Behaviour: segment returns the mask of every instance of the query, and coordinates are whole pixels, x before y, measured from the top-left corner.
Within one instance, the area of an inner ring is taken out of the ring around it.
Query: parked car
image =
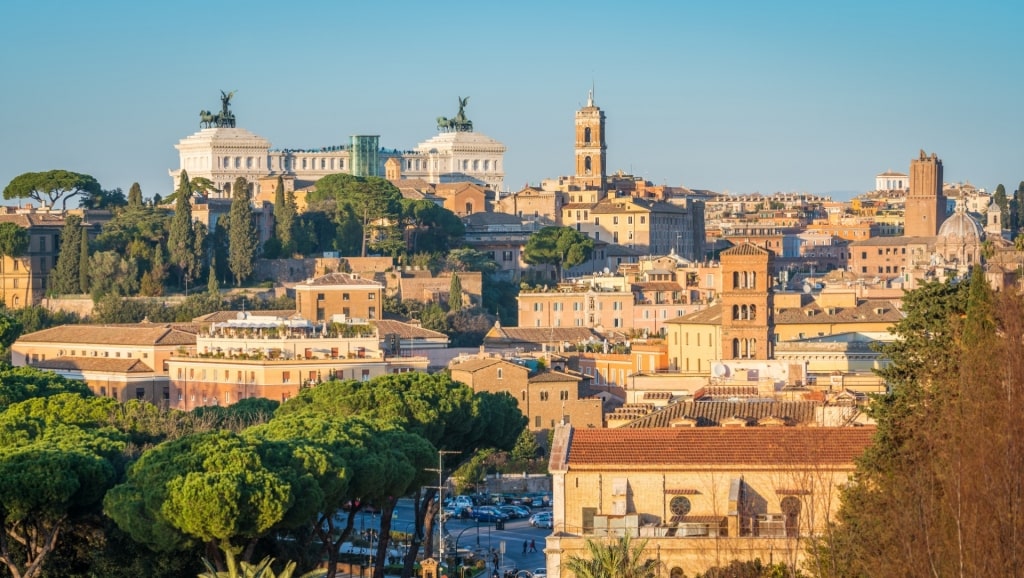
[[[549,511],[532,515],[529,519],[529,524],[534,527],[541,528],[553,528],[553,516]]]
[[[495,522],[508,520],[508,516],[493,507],[484,506],[473,509],[472,514],[473,518],[478,521]]]
[[[536,568],[532,573],[532,578],[547,578],[546,568]]]
[[[510,505],[497,506],[497,510],[503,513],[509,517],[509,519],[522,519],[530,517],[530,512],[522,507]]]

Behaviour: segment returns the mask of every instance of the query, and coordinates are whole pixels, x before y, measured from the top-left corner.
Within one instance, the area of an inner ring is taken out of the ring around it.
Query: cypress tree
[[[209,295],[215,297],[219,297],[219,285],[217,277],[216,264],[216,256],[214,255],[211,259],[207,289]]]
[[[992,201],[1000,208],[1000,223],[1002,228],[1007,228],[1008,220],[1010,216],[1009,202],[1006,193],[1005,187],[1000,183],[997,187],[995,192],[992,197]]]
[[[167,245],[170,256],[170,262],[178,272],[179,278],[179,286],[182,286],[186,277],[192,278],[198,267],[195,246],[195,235],[192,222],[191,203],[192,189],[187,173],[183,170],[180,177],[180,185],[176,192],[175,209],[169,228]]]
[[[229,214],[228,264],[238,286],[251,275],[254,269],[258,239],[256,230],[254,225],[248,190],[248,183],[244,177],[238,177],[234,183],[232,190],[232,201]]]
[[[458,275],[453,272],[451,276],[449,295],[449,310],[456,313],[462,310],[462,292],[461,281]]]
[[[81,237],[84,233],[81,216],[73,215],[67,215],[61,234],[61,246],[56,265],[50,274],[49,286],[51,291],[56,294],[79,293],[80,260],[81,256]]]
[[[279,177],[277,186],[274,210],[275,220],[275,233],[281,244],[283,255],[290,255],[295,252],[294,230],[296,218],[296,203],[293,191],[284,192],[283,178]],[[276,200],[280,199],[280,205]]]
[[[128,204],[129,208],[140,208],[143,204],[143,199],[140,184],[136,182],[131,185],[128,196]]]
[[[90,284],[89,267],[89,261],[90,257],[88,231],[83,228],[81,232],[79,249],[80,253],[78,273],[78,288],[81,293],[89,293],[91,288]]]

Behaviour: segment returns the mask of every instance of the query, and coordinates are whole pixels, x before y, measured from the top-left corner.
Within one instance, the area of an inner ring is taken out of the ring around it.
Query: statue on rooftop
[[[233,128],[236,126],[234,114],[230,110],[230,102],[236,91],[227,92],[221,91],[221,101],[222,105],[220,113],[212,113],[206,110],[200,111],[200,128]]]
[[[465,107],[470,97],[466,97],[458,97],[459,105],[459,109],[457,115],[453,118],[449,119],[443,116],[437,118],[437,125],[439,130],[443,132],[472,132],[473,128],[472,123],[465,114]]]

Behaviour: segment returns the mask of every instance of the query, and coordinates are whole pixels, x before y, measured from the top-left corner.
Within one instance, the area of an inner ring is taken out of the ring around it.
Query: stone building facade
[[[805,540],[826,530],[839,505],[839,490],[855,472],[854,460],[870,445],[874,427],[783,427],[780,420],[768,420],[778,426],[746,427],[679,427],[624,430],[566,426],[556,429],[549,468],[553,477],[553,529],[545,544],[548,575],[558,576],[569,556],[586,556],[586,541],[626,535],[647,541],[646,554],[657,557],[664,576],[679,577],[726,565],[734,559],[772,561],[799,567],[805,557]]]

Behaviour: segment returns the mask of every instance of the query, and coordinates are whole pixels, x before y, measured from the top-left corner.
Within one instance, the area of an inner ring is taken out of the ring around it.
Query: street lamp
[[[437,488],[438,492],[437,506],[438,532],[438,541],[439,563],[443,565],[445,560],[444,529],[443,501],[444,489],[444,478],[443,457],[447,454],[458,454],[458,451],[444,450],[438,450],[438,484]],[[432,468],[426,471],[434,471]]]

